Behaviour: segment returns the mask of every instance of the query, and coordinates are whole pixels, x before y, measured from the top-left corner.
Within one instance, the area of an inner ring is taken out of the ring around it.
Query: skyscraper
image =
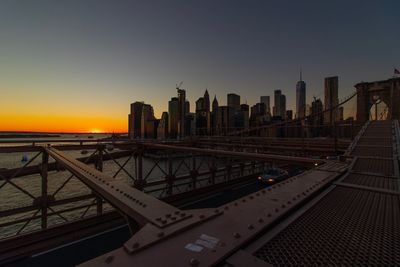
[[[152,106],[148,104],[143,104],[142,110],[141,123],[141,138],[155,138],[156,136],[157,125],[154,124],[156,124],[156,120],[154,116],[154,112]]]
[[[282,94],[281,93],[280,100],[280,112],[282,119],[285,119],[286,115],[286,96]]]
[[[301,118],[305,117],[306,113],[306,84],[302,79],[302,72],[300,69],[300,80],[297,82],[296,87],[296,116],[297,118]]]
[[[316,137],[321,135],[322,131],[322,127],[324,118],[323,113],[323,105],[321,100],[314,97],[314,101],[312,102],[311,109],[311,115],[310,122],[313,127],[312,128],[313,136]]]
[[[227,95],[227,102],[228,107],[233,108],[235,111],[240,110],[240,96],[236,94],[231,93]]]
[[[177,133],[179,138],[183,138],[184,137],[185,125],[184,127],[185,121],[185,115],[188,109],[190,109],[188,104],[186,102],[186,91],[183,89],[177,88],[178,98],[178,133]]]
[[[177,97],[172,97],[170,101],[169,100],[168,110],[169,120],[168,118],[169,137],[172,138],[176,138],[178,133],[178,129],[179,111],[179,102]]]
[[[168,114],[167,112],[163,112],[158,126],[157,129],[157,139],[167,139],[169,135],[168,126]]]
[[[270,106],[270,96],[261,96],[260,99],[260,103],[264,103],[266,111],[266,115],[268,113],[271,113]]]
[[[326,112],[325,111],[324,123],[328,124],[333,125],[334,121],[338,120],[338,112],[337,108],[333,109],[333,108],[337,106],[339,102],[338,97],[338,76],[332,76],[334,77],[329,77],[325,78],[325,99],[324,103]]]
[[[281,111],[281,90],[275,90],[274,93],[274,103],[273,112],[273,116],[282,116]]]
[[[141,138],[141,125],[142,111],[144,103],[145,102],[135,102],[131,104],[130,109],[130,113],[128,117],[128,127],[129,135],[130,139]]]
[[[206,89],[205,93],[204,94],[204,107],[206,111],[210,112],[210,102],[208,90]]]
[[[217,100],[216,95],[215,96],[212,103],[211,121],[212,133],[212,135],[214,135],[218,134],[217,129],[217,121],[218,109],[219,105]]]
[[[283,119],[285,119],[286,113],[286,96],[281,93],[281,90],[275,90],[274,93],[274,103],[273,112],[273,116],[278,116],[282,118]]]

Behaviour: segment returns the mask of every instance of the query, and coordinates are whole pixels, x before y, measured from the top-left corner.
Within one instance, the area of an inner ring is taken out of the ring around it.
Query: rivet
[[[168,218],[171,217],[171,214],[166,214],[167,219]]]
[[[249,223],[248,228],[250,230],[254,229],[254,227],[251,223],[250,225]]]
[[[219,213],[219,211],[220,210],[216,209],[215,208],[214,213]]]
[[[224,209],[227,210],[230,208],[227,206],[225,206]]]
[[[236,232],[232,235],[236,238],[240,238],[242,236],[237,232]]]
[[[177,215],[181,212],[179,211],[178,211],[173,212]]]
[[[265,221],[261,218],[259,218],[258,221],[260,223],[264,222]]]
[[[252,199],[255,197],[251,196],[248,198]]]
[[[236,206],[238,206],[238,203],[236,202],[233,204]]]
[[[267,217],[271,217],[272,215],[271,214],[267,214]]]
[[[107,257],[106,255],[105,262],[108,263],[109,263],[113,261],[114,257],[113,255],[108,255]]]
[[[179,215],[182,217],[186,216],[185,215],[185,213],[183,212]]]
[[[196,266],[200,263],[199,262],[196,258],[191,258],[190,261],[190,265],[192,266]]]

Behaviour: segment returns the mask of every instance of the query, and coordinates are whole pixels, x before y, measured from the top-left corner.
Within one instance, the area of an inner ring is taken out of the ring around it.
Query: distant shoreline
[[[57,137],[61,137],[61,135],[49,134],[1,134],[0,137],[0,139],[11,138],[47,138],[52,137],[50,138]]]

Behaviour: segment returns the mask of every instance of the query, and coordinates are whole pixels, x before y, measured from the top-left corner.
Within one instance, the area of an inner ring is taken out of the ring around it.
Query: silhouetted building
[[[196,102],[195,120],[196,128],[196,135],[207,135],[207,110],[206,112],[204,97],[200,97]]]
[[[190,102],[186,100],[185,105],[185,114],[190,113]]]
[[[206,90],[204,94],[204,97],[200,97],[196,102],[195,118],[196,130],[196,134],[199,135],[209,135],[211,132],[211,126],[212,120],[210,110],[210,104],[208,91]],[[216,101],[216,99],[213,100]]]
[[[217,123],[216,127],[218,135],[226,135],[230,130],[230,126],[235,124],[234,123],[234,116],[230,115],[235,113],[233,112],[235,111],[233,107],[225,106],[220,106],[218,107],[217,118]]]
[[[264,103],[265,107],[265,110],[266,114],[269,113],[271,113],[270,104],[270,96],[261,96],[260,99],[260,103]]]
[[[286,113],[286,119],[284,120],[291,121],[293,118],[293,111],[291,110],[287,110]]]
[[[128,134],[130,139],[142,138],[141,137],[141,125],[142,111],[144,103],[145,102],[135,102],[130,105],[130,113],[128,116]]]
[[[300,70],[300,80],[297,82],[296,87],[296,116],[297,118],[301,118],[305,117],[306,113],[306,84],[302,79],[302,73]]]
[[[325,78],[325,100],[324,104],[326,112],[325,111],[324,123],[327,124],[333,125],[334,121],[338,120],[338,108],[332,109],[337,106],[339,102],[338,95],[338,76],[333,76],[335,77],[329,77]]]
[[[156,138],[157,128],[158,124],[158,120],[155,119],[154,114],[153,108],[151,105],[147,104],[143,104],[141,120],[141,138],[147,139],[151,139]]]
[[[185,123],[184,136],[191,136],[195,135],[196,127],[196,122],[195,113],[188,113],[186,114],[185,115]]]
[[[241,104],[240,106],[240,110],[238,111],[234,111],[235,115],[234,116],[234,120],[235,130],[239,130],[246,129],[249,127],[249,106],[246,104]]]
[[[264,103],[258,103],[254,105],[251,108],[249,123],[251,127],[254,127],[264,125],[269,122],[270,118],[270,114],[266,114],[266,108]]]
[[[212,135],[216,135],[217,133],[217,123],[218,107],[219,107],[217,99],[216,96],[216,94],[212,103],[211,121]]]
[[[178,132],[179,111],[179,102],[177,97],[172,97],[170,101],[169,100],[168,111],[169,116],[168,125],[169,133],[169,137],[174,139],[177,138]]]
[[[311,112],[309,120],[311,121],[310,123],[312,126],[313,137],[321,136],[322,132],[322,126],[324,122],[323,107],[322,101],[321,100],[314,97],[314,101],[312,103],[311,108]]]
[[[168,112],[163,112],[157,128],[157,139],[167,139],[169,136],[168,119]]]
[[[183,89],[177,88],[178,96],[178,131],[177,135],[179,138],[183,138],[184,137],[185,125],[185,115],[190,108],[190,107],[187,101],[186,100],[186,91]]]
[[[205,93],[204,94],[204,107],[206,111],[210,112],[210,102],[208,90],[206,89]]]
[[[227,102],[228,107],[233,108],[235,111],[240,110],[240,96],[236,94],[231,93],[227,95]]]
[[[286,97],[281,92],[281,90],[275,90],[274,93],[274,102],[275,106],[273,108],[273,113],[274,117],[280,117],[283,119],[285,118],[286,112]]]

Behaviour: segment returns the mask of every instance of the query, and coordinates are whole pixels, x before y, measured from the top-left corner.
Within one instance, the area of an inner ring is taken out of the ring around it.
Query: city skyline
[[[168,101],[174,93],[175,84],[183,81],[193,113],[195,102],[208,87],[211,100],[216,93],[220,105],[226,105],[225,94],[234,93],[242,96],[242,103],[256,104],[261,96],[273,96],[274,90],[280,89],[285,96],[287,109],[295,110],[296,86],[300,64],[303,70],[303,78],[307,85],[306,103],[311,104],[313,96],[323,99],[325,77],[339,76],[339,99],[355,90],[353,86],[361,81],[383,80],[392,77],[392,69],[400,60],[398,49],[400,41],[393,33],[397,31],[397,11],[400,6],[398,1],[351,3],[340,1],[333,3],[315,3],[311,1],[270,3],[263,2],[207,1],[200,3],[188,1],[160,2],[129,2],[121,1],[117,4],[101,1],[80,3],[71,1],[57,2],[41,0],[34,3],[13,1],[3,1],[0,5],[0,31],[2,38],[0,70],[1,76],[0,88],[2,95],[0,102],[0,131],[87,132],[101,131],[108,132],[127,132],[126,116],[129,112],[129,105],[137,100],[153,104],[155,116],[159,119],[163,111],[168,111]],[[372,37],[365,41],[365,36]]]

